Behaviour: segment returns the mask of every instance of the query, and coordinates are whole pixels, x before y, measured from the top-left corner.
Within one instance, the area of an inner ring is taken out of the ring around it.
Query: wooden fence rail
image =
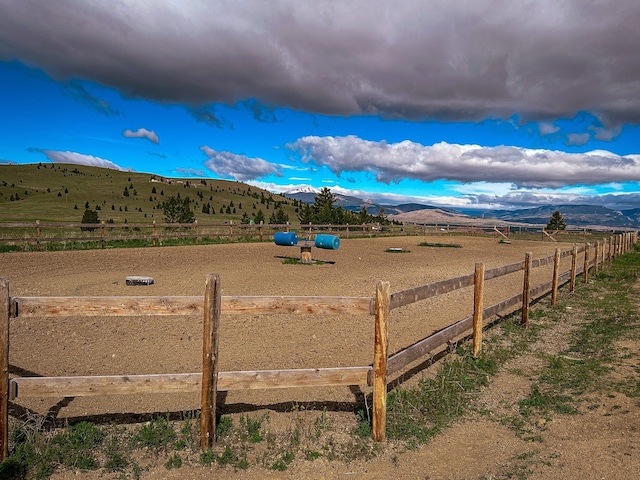
[[[189,223],[185,224],[173,223],[128,223],[118,224],[101,222],[88,224],[80,223],[36,222],[8,222],[0,223],[0,245],[16,245],[34,248],[39,251],[42,244],[53,243],[84,243],[88,242],[99,243],[102,249],[110,242],[125,241],[148,241],[157,246],[168,240],[189,240],[196,244],[206,239],[217,239],[232,242],[239,239],[246,239],[262,241],[270,240],[277,231],[296,231],[301,235],[310,237],[317,233],[330,232],[345,238],[360,236],[450,234],[448,233],[493,235],[508,240],[511,234],[523,233],[515,227],[496,227],[444,224],[424,224],[408,223],[385,225],[376,224],[338,225],[292,224],[288,222],[284,224],[246,224],[230,222],[222,223]],[[585,243],[588,235],[600,235],[604,233],[596,230],[580,229],[563,231],[563,235],[583,235]],[[551,238],[554,242],[559,232],[549,235],[539,227],[530,233],[538,233],[542,230],[544,238]]]
[[[161,245],[163,241],[176,239],[191,240],[196,244],[205,239],[224,239],[231,242],[240,238],[262,241],[271,239],[276,232],[292,230],[308,236],[323,232],[331,232],[345,237],[356,236],[390,235],[411,234],[416,235],[425,233],[425,227],[414,224],[398,224],[383,226],[379,224],[341,225],[292,224],[288,222],[284,224],[246,224],[230,222],[222,223],[155,223],[131,223],[117,224],[101,222],[96,224],[44,222],[20,222],[0,223],[0,244],[33,245],[36,250],[40,250],[41,244],[59,242],[98,242],[103,249],[108,242],[139,240],[151,241],[154,246]]]
[[[218,391],[257,389],[357,385],[373,387],[373,416],[372,435],[377,442],[385,440],[387,383],[389,376],[396,374],[435,350],[460,337],[472,328],[474,335],[474,355],[481,347],[482,320],[522,307],[524,321],[529,305],[551,292],[554,299],[559,287],[569,282],[573,285],[577,275],[583,274],[583,282],[587,279],[589,269],[603,268],[616,256],[626,253],[637,241],[637,233],[626,233],[608,238],[590,254],[589,244],[535,260],[527,253],[524,261],[485,270],[483,264],[477,264],[475,273],[391,293],[387,282],[378,282],[375,297],[314,297],[294,296],[260,297],[220,295],[220,278],[216,275],[207,276],[204,296],[128,297],[9,297],[9,280],[0,278],[0,454],[3,460],[8,452],[8,402],[19,398],[32,397],[51,398],[141,393],[201,392],[201,447],[206,448],[215,440],[215,396]],[[198,373],[135,375],[53,377],[9,377],[9,325],[11,319],[65,316],[152,316],[157,315],[203,315],[203,371]],[[357,314],[375,316],[374,335],[374,357],[371,365],[350,367],[218,372],[218,323],[222,314]],[[474,285],[474,310],[473,314],[389,356],[388,351],[388,322],[392,311],[400,307]],[[483,290],[478,283],[520,272],[524,271],[522,292],[483,308]],[[552,280],[534,286],[528,285],[530,269],[546,266],[554,265]],[[560,259],[571,255],[571,269],[562,273],[559,269]],[[584,263],[577,262],[577,254],[584,252]]]

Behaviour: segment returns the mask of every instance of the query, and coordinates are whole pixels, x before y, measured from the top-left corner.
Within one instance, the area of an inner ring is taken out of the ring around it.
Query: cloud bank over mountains
[[[370,172],[379,182],[390,183],[409,178],[429,182],[441,179],[463,182],[508,182],[517,187],[559,188],[570,185],[592,185],[617,181],[640,181],[640,155],[621,156],[605,151],[594,151],[583,153],[568,153],[559,151],[539,150],[505,146],[491,147],[450,144],[443,142],[429,146],[422,145],[408,140],[393,144],[369,141],[354,136],[338,137],[306,136],[289,145],[291,149],[299,153],[303,161],[326,166],[337,175],[347,172]]]

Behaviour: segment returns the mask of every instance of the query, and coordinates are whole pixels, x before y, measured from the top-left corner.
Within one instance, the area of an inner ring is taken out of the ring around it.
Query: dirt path
[[[504,246],[495,239],[438,236],[434,238],[414,237],[344,240],[339,251],[313,249],[313,258],[327,263],[309,266],[283,264],[283,256],[298,256],[298,249],[267,244],[222,245],[149,249],[10,254],[0,255],[0,275],[10,278],[11,295],[202,295],[206,273],[220,273],[224,295],[320,295],[373,296],[377,280],[389,280],[393,291],[472,272],[475,262],[483,261],[488,268],[520,261],[528,250],[537,258],[552,255],[557,243],[519,242]],[[369,461],[331,462],[322,457],[312,462],[297,457],[284,473],[253,466],[243,472],[186,463],[179,470],[167,470],[161,464],[143,474],[143,478],[234,478],[249,480],[261,478],[468,479],[517,478],[522,472],[530,472],[526,478],[633,478],[640,469],[640,411],[636,400],[618,395],[596,399],[598,406],[576,417],[560,416],[535,427],[543,441],[530,443],[496,420],[528,394],[539,362],[535,352],[517,359],[494,378],[479,401],[494,415],[470,416],[421,448],[411,451],[399,451],[390,443]],[[156,320],[75,318],[35,321],[18,320],[11,325],[11,366],[16,370],[43,375],[70,375],[199,372],[201,364],[201,318],[169,318]],[[345,366],[368,365],[372,361],[373,325],[370,318],[247,316],[224,316],[220,352],[222,370]],[[353,406],[361,393],[342,388],[235,392],[224,398],[223,414],[269,412],[270,429],[289,428],[296,404],[320,409],[328,405],[336,437],[353,427]],[[199,396],[185,395],[61,399],[21,401],[13,411],[57,416],[58,420],[164,412],[180,412],[199,408]],[[390,338],[391,353],[472,312],[471,292],[463,291],[423,306],[402,308],[392,316]],[[485,305],[522,287],[512,278],[487,287]],[[149,275],[156,280],[151,287],[126,287],[124,280],[127,275]],[[421,241],[458,243],[462,248],[433,248],[416,246]],[[562,337],[559,333],[557,345],[545,344],[546,349],[562,349]],[[397,254],[385,253],[386,248],[403,248],[407,253]],[[75,477],[75,472],[65,472],[57,478]],[[637,345],[629,345],[630,351],[638,358]],[[536,272],[548,279],[549,271]]]

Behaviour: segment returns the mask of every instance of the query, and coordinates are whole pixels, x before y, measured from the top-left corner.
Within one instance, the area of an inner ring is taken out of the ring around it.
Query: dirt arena
[[[326,263],[313,265],[284,265],[283,257],[298,257],[301,249],[268,243],[8,254],[0,256],[0,274],[10,279],[11,296],[166,295],[203,295],[206,274],[215,272],[221,276],[222,295],[280,296],[285,295],[374,296],[377,281],[389,280],[392,292],[472,272],[477,261],[485,262],[486,268],[522,261],[525,251],[532,251],[535,258],[553,254],[555,243],[521,242],[507,245],[490,238],[438,237],[430,241],[460,244],[462,248],[418,247],[424,236],[369,239],[343,239],[338,250],[313,249],[312,258]],[[11,325],[11,366],[42,376],[172,373],[197,372],[201,370],[202,318],[194,317],[85,318],[19,319]],[[221,318],[220,371],[370,365],[373,357],[373,317],[360,315],[336,317],[316,315],[225,315]],[[455,294],[393,311],[390,326],[390,352],[396,351],[471,313],[472,299],[470,288]],[[193,395],[114,397],[102,402],[100,398],[78,398],[56,411],[59,418],[126,412],[181,411],[199,407],[199,396]],[[354,402],[353,392],[347,388],[228,393],[226,404],[244,403],[262,405],[292,401]],[[128,275],[153,276],[155,285],[134,287],[124,285]],[[50,401],[27,401],[25,406],[42,414],[59,407]],[[408,253],[386,253],[386,248],[401,248]],[[486,305],[494,293],[488,288]],[[510,279],[516,290],[522,286]],[[503,286],[495,295],[505,295]]]
[[[221,276],[222,295],[281,296],[374,296],[377,281],[389,281],[392,292],[473,272],[476,262],[484,262],[487,269],[524,260],[525,252],[533,252],[533,259],[553,255],[555,248],[570,249],[571,244],[519,241],[502,245],[497,238],[441,236],[362,239],[343,239],[338,251],[313,248],[312,257],[325,263],[312,265],[283,264],[284,257],[299,257],[299,249],[266,243],[56,252],[0,254],[0,276],[10,279],[11,296],[166,295],[203,295],[206,274],[215,272]],[[202,360],[202,318],[182,317],[17,319],[11,325],[11,373],[50,376],[199,372]],[[269,315],[224,315],[221,320],[220,371],[370,365],[373,358],[373,316]],[[17,401],[12,413],[29,412],[52,416],[60,420],[164,412],[179,412],[199,408],[199,394],[172,394],[53,399],[28,399]],[[221,394],[222,413],[269,411],[287,412],[293,404],[318,405],[352,416],[353,406],[364,392],[356,388],[339,387],[249,391]],[[389,352],[394,352],[472,313],[472,290],[467,289],[393,311],[390,319]],[[272,478],[346,478],[352,468],[314,461],[314,466],[300,466]],[[363,464],[355,468],[357,478],[488,478],[471,476],[445,476],[447,466],[441,466],[441,476],[414,477],[415,471]],[[485,307],[522,290],[522,273],[486,283]],[[152,276],[156,282],[150,286],[125,286],[125,278],[130,275]],[[534,285],[551,279],[551,271],[547,267],[534,271]],[[198,468],[178,470],[173,478],[201,478]],[[462,248],[418,247],[423,241],[459,244]],[[237,472],[238,478],[263,478],[275,472]],[[434,462],[430,453],[423,461],[414,451],[404,458],[410,463]],[[484,435],[482,424],[462,436]],[[162,467],[149,478],[163,478],[170,474]],[[387,248],[402,248],[406,253],[386,253]],[[456,441],[455,428],[448,441]],[[569,268],[565,258],[562,271]],[[494,431],[492,435],[510,435]]]

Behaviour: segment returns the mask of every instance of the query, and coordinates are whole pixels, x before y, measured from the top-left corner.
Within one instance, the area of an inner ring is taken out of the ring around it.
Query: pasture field
[[[487,269],[523,260],[526,251],[538,258],[552,255],[557,247],[568,251],[573,244],[527,241],[501,244],[497,238],[449,237],[459,248],[420,247],[419,243],[448,243],[448,239],[438,236],[343,239],[339,250],[312,249],[313,265],[288,264],[285,259],[300,256],[299,248],[262,243],[126,249],[19,253],[0,254],[0,276],[10,279],[11,296],[168,295],[203,295],[205,276],[213,272],[221,276],[222,295],[374,296],[377,281],[389,281],[392,292],[473,272],[475,262],[484,262]],[[11,324],[11,368],[26,375],[61,376],[199,372],[202,359],[202,318],[186,317],[20,319]],[[373,317],[306,315],[228,315],[222,314],[220,340],[220,371],[370,365],[373,359]],[[286,429],[301,411],[314,412],[327,411],[336,431],[349,431],[355,422],[353,411],[368,392],[357,388],[335,387],[273,390],[237,391],[219,394],[221,415],[242,416],[268,416],[271,430]],[[199,394],[148,395],[18,400],[11,411],[15,415],[39,415],[52,418],[60,425],[86,419],[93,421],[137,422],[153,413],[194,411],[200,407]],[[393,353],[470,314],[473,307],[472,289],[468,288],[393,311],[390,318],[389,353]],[[485,307],[522,290],[522,272],[485,284]],[[320,460],[291,471],[291,478],[340,478],[350,467],[334,467]],[[125,278],[130,275],[153,276],[155,283],[149,286],[125,286]],[[534,269],[532,286],[551,279],[551,268]],[[403,376],[400,385],[412,385],[429,372],[411,372]],[[387,478],[360,464],[354,467],[362,478]],[[484,424],[467,433],[471,442],[486,433]],[[162,467],[148,471],[149,478],[163,478],[170,473]],[[264,478],[251,468],[237,474],[239,478]],[[410,470],[398,470],[397,478],[413,478]],[[393,475],[393,461],[382,472]],[[422,464],[413,453],[406,461]],[[189,470],[190,478],[197,478],[201,471]],[[561,270],[567,270],[570,259],[565,258]],[[481,478],[442,476],[438,478]],[[507,435],[503,430],[493,434]]]

